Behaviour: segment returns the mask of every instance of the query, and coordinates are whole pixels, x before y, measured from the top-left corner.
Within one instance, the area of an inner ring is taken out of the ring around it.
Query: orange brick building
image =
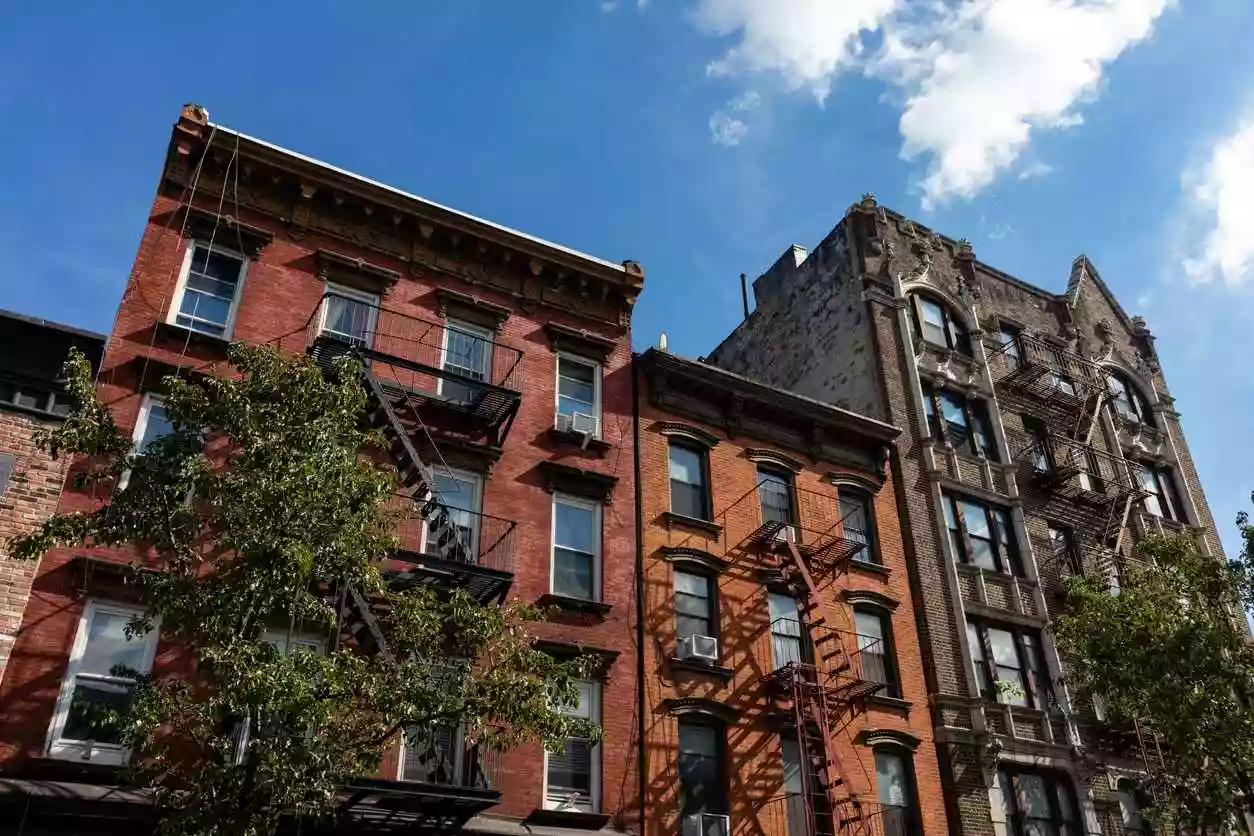
[[[886,424],[653,348],[637,358],[642,570],[646,834],[813,836],[869,834],[940,836],[948,831],[897,506],[892,444],[899,431]]]

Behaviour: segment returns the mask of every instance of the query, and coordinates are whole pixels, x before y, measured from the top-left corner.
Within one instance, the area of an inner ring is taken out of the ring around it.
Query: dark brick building
[[[99,368],[105,336],[0,310],[0,683],[4,674],[37,569],[38,563],[9,559],[6,544],[13,537],[29,533],[55,511],[65,475],[66,460],[54,461],[36,446],[34,436],[38,430],[60,420],[71,408],[60,383],[60,370],[72,347],[81,349],[95,370]]]
[[[172,370],[207,369],[223,360],[228,339],[326,355],[354,346],[368,357],[384,431],[407,438],[409,454],[424,459],[469,551],[456,560],[437,551],[419,518],[401,532],[406,568],[466,585],[485,599],[511,597],[557,606],[562,615],[543,627],[543,641],[555,654],[581,648],[603,651],[605,676],[585,684],[581,710],[604,726],[604,742],[596,748],[573,740],[561,756],[548,755],[537,745],[505,753],[484,773],[462,767],[472,758],[456,741],[439,743],[434,759],[449,768],[436,777],[421,743],[397,744],[384,760],[379,791],[356,801],[383,810],[400,798],[412,806],[429,796],[468,799],[469,829],[519,833],[524,818],[540,826],[623,827],[635,794],[634,507],[630,317],[644,274],[635,262],[611,263],[445,207],[211,123],[203,109],[189,105],[174,127],[153,207],[122,299],[100,378],[99,393],[140,446],[162,431],[161,379]],[[41,561],[28,601],[19,583],[4,599],[11,612],[26,608],[0,692],[0,764],[10,806],[0,808],[4,822],[24,816],[30,834],[75,804],[89,804],[91,815],[129,815],[145,806],[124,793],[102,793],[128,755],[116,742],[85,739],[67,706],[98,677],[91,659],[117,652],[157,671],[176,662],[179,651],[155,635],[136,649],[119,632],[133,606],[117,589],[109,568],[130,554],[68,548],[50,553]],[[62,511],[90,508],[98,499],[68,487],[59,501]]]
[[[896,477],[928,680],[929,700],[952,832],[965,834],[1120,833],[1139,824],[1134,781],[1143,764],[1104,726],[1100,700],[1067,691],[1048,627],[1063,577],[1070,572],[1099,572],[1114,586],[1137,538],[1150,531],[1188,531],[1206,553],[1221,555],[1221,547],[1146,322],[1127,315],[1085,257],[1077,257],[1062,293],[1036,288],[976,260],[969,242],[948,239],[882,207],[869,195],[854,206],[812,253],[794,246],[753,283],[757,309],[710,355],[710,362],[819,400],[834,403],[904,428],[896,447]]]
[[[898,428],[710,366],[650,348],[640,358],[639,442],[644,601],[646,834],[753,834],[763,836],[919,836],[946,832],[946,817],[927,706],[927,691],[896,501],[897,472],[887,456]]]

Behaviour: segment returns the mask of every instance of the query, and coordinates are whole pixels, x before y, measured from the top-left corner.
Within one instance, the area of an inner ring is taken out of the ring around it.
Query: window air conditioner
[[[573,423],[570,415],[558,413],[555,417],[555,429],[559,432],[571,432],[573,429]]]
[[[716,664],[718,657],[718,643],[715,637],[694,634],[684,638],[680,645],[680,659],[694,659]]]
[[[700,813],[684,817],[681,836],[730,836],[730,817],[722,814]]]
[[[775,544],[796,543],[796,533],[795,528],[791,525],[785,525],[775,534]]]
[[[597,421],[595,416],[579,412],[575,412],[570,416],[571,420],[571,427],[574,432],[589,435],[595,435],[597,430]]]

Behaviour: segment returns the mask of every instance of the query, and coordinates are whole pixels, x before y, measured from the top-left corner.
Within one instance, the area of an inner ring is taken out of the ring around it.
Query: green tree
[[[1067,580],[1065,607],[1053,626],[1066,669],[1066,679],[1075,691],[1104,697],[1111,725],[1130,729],[1139,724],[1151,765],[1142,787],[1153,802],[1151,814],[1159,820],[1186,823],[1210,832],[1224,832],[1242,797],[1251,798],[1249,779],[1254,775],[1254,716],[1247,701],[1254,692],[1254,652],[1241,614],[1254,600],[1254,530],[1243,513],[1239,521],[1246,543],[1240,560],[1226,561],[1203,555],[1190,535],[1150,536],[1138,545],[1138,559],[1128,566],[1117,595],[1112,593],[1100,572]]]
[[[326,817],[342,785],[375,773],[385,747],[410,728],[430,730],[461,723],[468,739],[503,749],[536,739],[552,747],[570,735],[599,736],[598,728],[566,717],[560,709],[577,704],[576,680],[593,672],[589,656],[561,662],[536,649],[528,626],[544,615],[522,604],[480,605],[464,591],[389,590],[380,569],[381,557],[394,547],[395,515],[388,512],[398,481],[377,434],[362,429],[367,399],[360,363],[342,359],[330,379],[309,359],[287,357],[270,348],[232,344],[228,374],[167,380],[165,406],[175,429],[137,455],[97,396],[83,355],[72,354],[65,371],[76,411],[39,440],[55,456],[84,455],[84,482],[112,486],[127,472],[126,486],[93,511],[53,516],[36,533],[12,541],[13,554],[32,559],[59,545],[131,546],[144,558],[132,564],[148,610],[128,628],[141,634],[159,625],[162,637],[192,656],[194,677],[142,677],[128,706],[94,722],[112,725],[134,749],[132,776],[154,790],[166,833],[263,836],[274,832],[283,816]],[[389,653],[364,653],[348,641],[328,653],[278,651],[265,631],[339,634],[337,596],[352,588],[375,603]]]

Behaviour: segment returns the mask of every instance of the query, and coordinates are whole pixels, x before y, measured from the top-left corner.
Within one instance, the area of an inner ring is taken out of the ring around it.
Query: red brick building
[[[600,650],[606,661],[603,677],[585,684],[582,711],[604,725],[604,742],[596,748],[573,740],[561,756],[548,756],[538,744],[503,754],[484,775],[464,767],[472,756],[455,742],[410,741],[389,751],[380,775],[387,787],[359,803],[387,806],[393,795],[438,784],[441,797],[461,798],[469,828],[513,833],[522,819],[542,826],[623,827],[635,790],[634,534],[630,313],[644,276],[635,262],[611,263],[462,213],[209,122],[205,110],[189,105],[175,125],[153,207],[122,300],[100,378],[100,394],[141,446],[164,427],[159,381],[173,369],[206,369],[223,360],[228,339],[268,344],[325,357],[354,346],[370,360],[382,430],[405,439],[406,454],[432,465],[435,485],[464,539],[465,554],[440,553],[418,519],[401,533],[406,569],[466,586],[485,600],[512,597],[557,606],[563,615],[542,630],[551,651]],[[98,794],[128,755],[115,742],[84,739],[67,704],[99,683],[94,661],[118,652],[158,671],[177,655],[159,636],[129,644],[119,632],[131,608],[112,580],[109,566],[126,557],[113,552],[67,549],[48,554],[40,564],[0,692],[0,762],[9,799],[28,806],[32,825]],[[63,512],[91,507],[97,499],[68,488],[59,502]],[[448,768],[437,778],[416,751],[433,744]],[[58,800],[43,798],[34,778],[56,779]],[[114,794],[91,810],[126,811],[125,797]]]
[[[104,350],[105,336],[0,310],[0,682],[3,677],[38,566],[35,562],[9,559],[6,543],[13,537],[29,533],[55,511],[65,475],[66,460],[54,461],[36,446],[35,432],[60,420],[71,408],[59,382],[61,366],[73,346],[81,349],[96,369]]]
[[[642,649],[645,690],[645,833],[766,836],[942,836],[948,829],[927,702],[927,688],[897,507],[897,466],[890,453],[900,430],[885,423],[768,386],[713,366],[652,349],[639,356],[639,434],[644,620]]]

